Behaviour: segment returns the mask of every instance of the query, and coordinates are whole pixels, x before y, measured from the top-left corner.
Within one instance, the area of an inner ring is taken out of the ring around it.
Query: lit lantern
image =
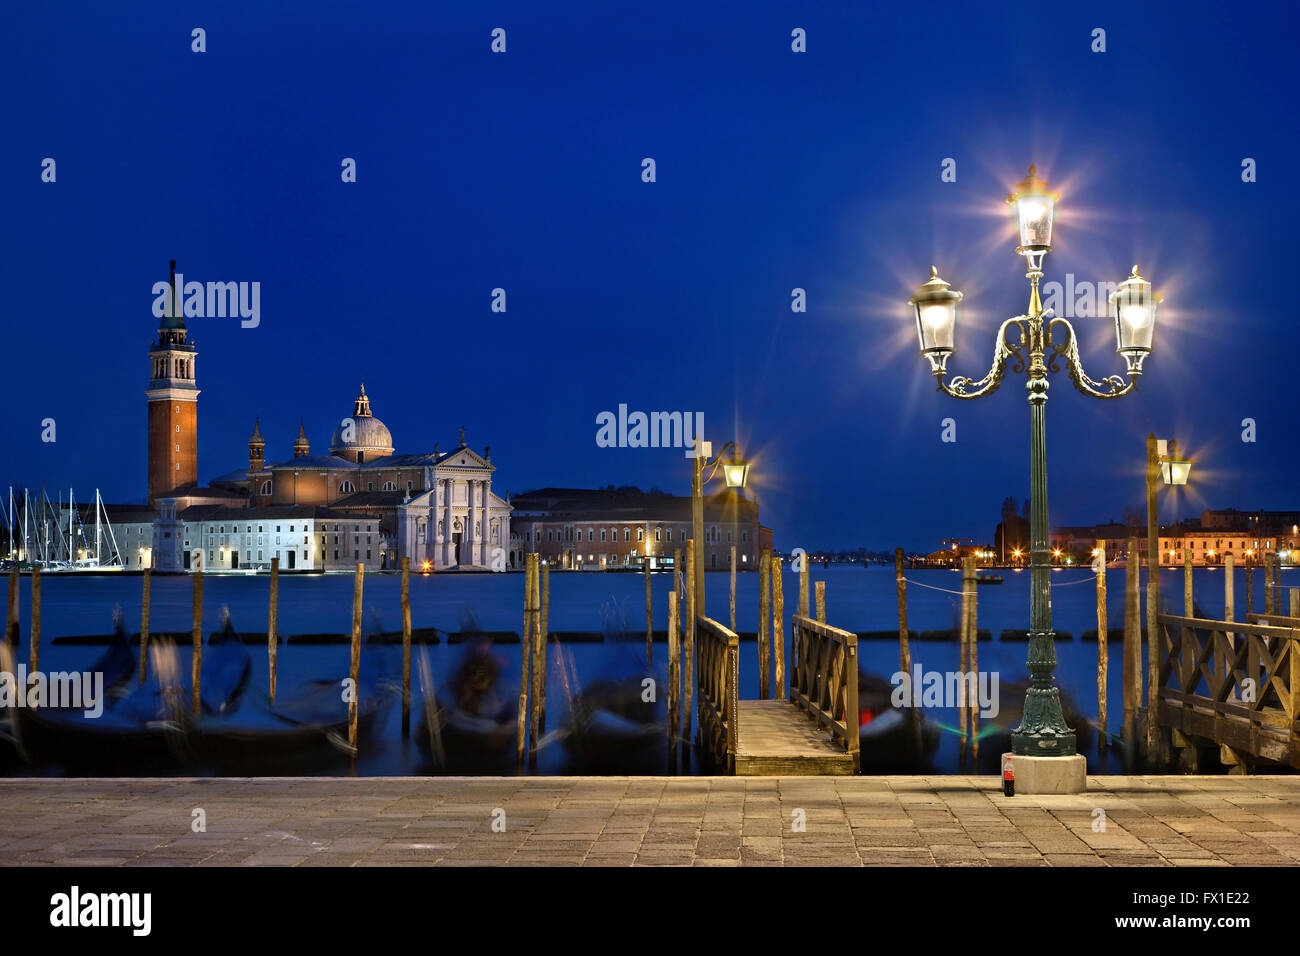
[[[1192,462],[1179,456],[1175,444],[1170,454],[1161,458],[1160,465],[1163,480],[1165,484],[1179,486],[1186,485],[1190,472]]]
[[[1031,166],[1027,176],[1007,198],[1007,202],[1016,208],[1021,246],[1016,250],[1022,254],[1043,256],[1052,248],[1052,229],[1055,203],[1059,198],[1059,194],[1049,190],[1047,182],[1036,176],[1036,166]]]
[[[734,460],[723,465],[724,480],[727,487],[732,488],[744,488],[746,484],[749,470],[749,463]]]
[[[1117,352],[1125,357],[1130,374],[1141,373],[1143,360],[1152,350],[1157,308],[1164,296],[1153,292],[1150,282],[1140,276],[1138,266],[1134,265],[1132,273],[1109,297],[1111,312],[1116,324],[1117,340]]]
[[[936,267],[932,266],[929,278],[909,300],[915,311],[921,353],[929,359],[932,369],[936,374],[944,372],[948,356],[955,350],[954,337],[958,302],[963,298],[963,293],[949,289],[949,283],[938,276]]]

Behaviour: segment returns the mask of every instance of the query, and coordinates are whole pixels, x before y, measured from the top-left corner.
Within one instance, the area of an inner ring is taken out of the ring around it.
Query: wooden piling
[[[1190,618],[1195,616],[1194,611],[1192,550],[1184,547],[1183,551],[1184,563],[1184,616]],[[1196,649],[1191,642],[1185,642],[1179,664],[1179,674],[1185,677],[1189,676],[1194,672],[1196,665]]]
[[[271,704],[275,702],[277,692],[278,674],[278,591],[279,555],[271,558],[268,615],[268,635],[269,697]]]
[[[143,570],[141,624],[139,644],[139,684],[143,685],[147,676],[147,663],[150,632],[151,588],[151,568],[146,566]]]
[[[1276,583],[1275,572],[1276,566],[1274,553],[1264,550],[1262,554],[1264,566],[1264,610],[1266,615],[1274,615],[1275,605],[1275,587]]]
[[[11,570],[8,587],[8,598],[6,622],[6,640],[12,646],[17,646],[19,639],[19,573],[17,560]]]
[[[1098,747],[1100,753],[1105,753],[1107,746],[1107,726],[1108,640],[1106,558],[1105,547],[1098,547],[1096,581],[1096,609],[1098,640],[1097,689],[1098,701]]]
[[[530,674],[529,727],[529,765],[531,770],[536,766],[541,715],[540,703],[541,699],[541,675],[540,656],[542,652],[541,619],[541,589],[540,584],[541,564],[539,555],[532,579],[532,593],[530,601],[532,608],[531,641],[521,648],[521,652],[531,656]]]
[[[40,574],[41,570],[39,565],[33,565],[31,571],[31,624],[29,658],[29,673],[36,673],[39,669],[39,655],[41,628],[41,595]]]
[[[968,741],[968,722],[969,712],[968,689],[970,624],[974,608],[975,596],[975,562],[973,557],[964,557],[962,561],[962,599],[960,625],[958,637],[959,647],[959,672],[961,679],[959,695],[957,702],[961,755],[961,760],[965,760]]]
[[[768,631],[770,624],[770,598],[771,552],[763,551],[760,556],[759,571],[759,617],[757,631],[758,691],[760,700],[767,700],[770,696],[769,672],[770,666],[768,643]]]
[[[968,657],[969,673],[975,675],[974,680],[963,680],[966,688],[969,717],[971,752],[972,760],[978,760],[979,750],[978,723],[979,719],[979,700],[976,691],[978,687],[978,665],[977,584],[974,574],[974,561],[972,557],[971,568],[970,607],[967,624]]]
[[[403,737],[409,736],[410,726],[411,680],[411,636],[410,587],[410,556],[403,556],[400,563],[401,575],[400,603],[402,618],[402,713],[401,732]]]
[[[737,578],[736,574],[737,570],[736,566],[737,552],[736,546],[732,545],[730,549],[730,629],[734,634],[736,630],[736,582]]]
[[[653,619],[651,573],[651,563],[650,556],[647,552],[644,563],[646,622],[646,667],[649,671],[653,665],[653,655],[652,651],[653,639]]]
[[[908,628],[906,594],[906,583],[904,573],[904,552],[902,548],[895,548],[895,562],[899,628],[900,669],[904,674],[911,675],[911,663]]]
[[[201,568],[196,567],[192,574],[193,597],[192,604],[192,711],[195,717],[199,716],[201,707],[202,625],[202,606],[203,580]]]
[[[787,692],[786,685],[784,635],[784,607],[782,561],[779,557],[773,557],[771,567],[773,618],[773,652],[775,668],[775,693],[777,699],[786,699]]]
[[[1300,617],[1300,587],[1291,587],[1289,590],[1289,609],[1288,616],[1293,618]]]
[[[1224,555],[1225,585],[1225,605],[1224,620],[1230,622],[1235,620],[1235,603],[1234,599],[1235,579],[1235,559],[1232,553]],[[1225,655],[1220,652],[1219,647],[1216,641],[1214,671],[1221,678],[1226,677],[1228,673],[1230,655]],[[1230,632],[1225,635],[1229,647],[1235,650],[1235,634]],[[1235,689],[1229,691],[1228,699],[1233,700],[1237,699]]]
[[[815,612],[816,620],[821,623],[826,623],[826,586],[825,581],[817,581],[814,586],[815,598]]]
[[[1137,709],[1141,706],[1142,692],[1140,605],[1138,586],[1140,555],[1136,536],[1128,540],[1125,583],[1125,619],[1123,685],[1124,722],[1122,731],[1125,741],[1132,745],[1136,743],[1135,723]]]
[[[692,710],[694,703],[694,668],[697,604],[694,542],[689,540],[687,552],[687,568],[685,582],[686,594],[684,664],[684,696],[682,741],[690,742],[693,717]]]
[[[532,624],[532,602],[534,576],[537,572],[537,557],[535,553],[528,553],[525,558],[525,577],[524,616],[520,642],[521,666],[519,692],[517,706],[517,769],[522,770],[524,762],[528,724],[528,699],[530,676],[530,662],[532,642],[531,628]]]
[[[675,757],[680,721],[679,717],[680,681],[678,676],[679,666],[678,619],[678,596],[675,590],[669,593],[668,626],[668,711],[669,715],[668,730],[671,760]]]
[[[809,558],[805,553],[802,557],[802,568],[799,572],[799,615],[807,618],[810,613],[810,571]]]
[[[358,562],[355,567],[353,602],[353,609],[349,674],[352,691],[350,698],[348,711],[349,725],[349,746],[353,762],[356,758],[358,745],[359,683],[359,669],[361,649],[361,632],[364,564]]]
[[[1245,577],[1246,607],[1247,621],[1253,612],[1253,564],[1248,554],[1245,561]]]
[[[540,733],[544,734],[546,725],[547,679],[547,663],[549,636],[549,561],[542,561],[540,569],[541,590],[540,597],[540,618],[537,630],[540,648],[535,664],[539,672],[538,686],[539,690],[538,705]]]

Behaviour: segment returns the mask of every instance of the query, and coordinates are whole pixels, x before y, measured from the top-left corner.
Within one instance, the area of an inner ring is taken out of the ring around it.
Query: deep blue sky
[[[1028,418],[1021,377],[983,401],[959,404],[934,392],[905,301],[933,264],[966,295],[953,368],[980,377],[988,367],[996,324],[1024,310],[1027,292],[1002,199],[1031,161],[1064,192],[1047,279],[1121,280],[1135,261],[1167,296],[1141,393],[1114,403],[1086,399],[1056,375],[1047,411],[1052,521],[1101,522],[1140,502],[1143,440],[1148,430],[1180,438],[1197,459],[1195,491],[1164,507],[1184,516],[1207,506],[1300,507],[1294,403],[1296,139],[1294,63],[1269,40],[1294,31],[1285,7],[1212,3],[1063,5],[774,3],[731,4],[409,3],[131,3],[129,13],[90,4],[10,4],[0,15],[0,202],[5,363],[0,480],[135,501],[144,497],[147,348],[155,327],[151,290],[173,256],[188,279],[261,281],[261,327],[243,330],[235,319],[190,320],[198,351],[201,480],[243,465],[254,416],[260,416],[269,459],[289,458],[300,416],[320,453],[363,378],[401,453],[451,447],[462,423],[473,446],[492,445],[497,490],[633,483],[688,493],[689,467],[679,451],[597,448],[595,415],[614,408],[702,410],[714,446],[739,435],[778,547],[934,547],[948,534],[990,540],[1003,497],[1028,495]],[[1094,378],[1121,368],[1108,321],[1076,321]],[[957,418],[958,443],[940,443],[940,419]],[[507,29],[508,53],[489,52],[492,28]],[[341,158],[357,159],[358,183],[340,182]],[[807,289],[808,313],[790,312],[791,288]],[[508,313],[489,311],[492,288],[507,289]],[[790,52],[792,28],[807,29],[808,53]],[[1258,443],[1240,442],[1242,418],[1257,419]],[[42,418],[56,418],[58,443],[40,442]],[[958,160],[958,182],[940,183],[943,158]],[[189,51],[194,26],[207,29],[207,53]],[[1092,28],[1107,29],[1107,53],[1090,52]],[[1258,183],[1241,182],[1242,158],[1258,161]],[[658,183],[640,182],[645,156],[658,161]],[[57,184],[39,181],[45,156],[57,160]]]

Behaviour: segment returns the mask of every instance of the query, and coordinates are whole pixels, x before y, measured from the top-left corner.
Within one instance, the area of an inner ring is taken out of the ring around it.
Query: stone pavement
[[[841,865],[1294,865],[1300,858],[1300,777],[1187,776],[1090,777],[1088,794],[1003,798],[996,777],[861,777],[739,778],[684,777],[71,779],[0,779],[0,864],[9,865]],[[206,832],[193,832],[196,810],[202,810]]]

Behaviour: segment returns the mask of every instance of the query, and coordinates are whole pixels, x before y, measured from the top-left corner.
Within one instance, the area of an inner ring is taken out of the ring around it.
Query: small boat
[[[861,772],[870,774],[915,773],[929,769],[931,760],[939,745],[940,729],[918,709],[894,707],[892,701],[895,685],[878,676],[859,672],[859,723]]]
[[[977,571],[975,578],[977,585],[983,585],[1000,584],[1004,583],[1003,575],[985,571]]]
[[[572,704],[566,747],[569,757],[567,770],[572,773],[629,775],[662,773],[668,759],[667,726],[657,713],[656,703],[644,701],[643,678],[637,677],[620,680],[599,679],[584,688]]]
[[[436,773],[508,775],[516,770],[517,730],[517,698],[506,685],[501,661],[494,654],[490,643],[481,640],[467,647],[461,662],[445,690],[425,697],[423,715],[415,730],[416,742]]]
[[[17,707],[10,711],[19,751],[30,764],[56,764],[67,772],[92,774],[153,774],[185,764],[191,755],[191,735],[195,722],[191,709],[192,689],[183,681],[174,645],[160,643],[153,648],[153,672],[145,682],[130,689],[95,718],[81,710]],[[209,636],[204,655],[200,688],[201,714],[231,714],[237,709],[251,677],[251,658],[226,614],[223,629]],[[100,661],[108,668],[120,653],[116,640]]]
[[[279,695],[274,705],[261,691],[248,696],[238,713],[218,714],[203,717],[191,728],[193,760],[205,770],[222,775],[268,775],[305,774],[342,766],[361,749],[362,742],[370,736],[397,688],[388,672],[364,665],[359,673],[357,693],[357,748],[349,743],[350,722],[349,705],[343,694],[343,676],[310,680]],[[373,650],[381,631],[371,626],[366,642]],[[362,662],[387,659],[386,655],[366,654]]]

